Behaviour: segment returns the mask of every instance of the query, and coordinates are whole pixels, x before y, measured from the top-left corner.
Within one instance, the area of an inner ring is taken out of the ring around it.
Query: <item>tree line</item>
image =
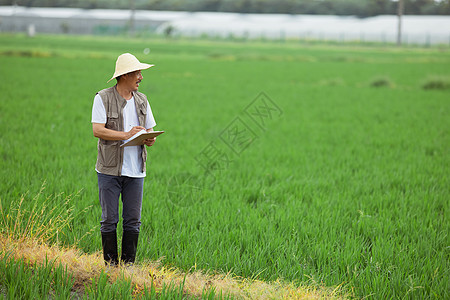
[[[396,14],[398,0],[278,0],[7,0],[0,0],[0,5],[16,5],[30,7],[72,7],[90,9],[100,8],[121,9],[128,9],[133,8],[143,10],[201,11],[218,12],[253,13],[309,14],[332,15],[351,15],[361,17],[366,17],[380,15],[389,15]],[[411,15],[450,15],[450,0],[404,0],[404,14]]]

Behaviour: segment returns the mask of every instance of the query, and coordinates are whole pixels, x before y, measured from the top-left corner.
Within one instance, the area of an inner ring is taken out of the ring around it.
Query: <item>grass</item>
[[[279,299],[283,298],[310,299],[328,298],[333,299],[342,299],[340,288],[328,289],[318,286],[300,286],[285,282],[265,282],[236,277],[229,274],[208,274],[199,270],[183,272],[174,268],[165,268],[159,261],[142,262],[131,267],[121,266],[115,267],[105,266],[101,253],[86,254],[73,246],[69,248],[50,242],[51,237],[61,229],[70,230],[61,225],[78,218],[74,216],[61,217],[60,212],[54,208],[50,209],[47,204],[56,198],[48,197],[43,202],[43,207],[40,211],[23,209],[21,201],[7,212],[0,207],[0,223],[2,230],[0,237],[0,292],[8,299],[82,299],[183,299],[190,298],[213,299]],[[17,230],[23,219],[28,220],[28,227],[40,228],[36,231]],[[42,195],[42,191],[35,199]]]
[[[424,89],[429,90],[433,89],[438,90],[446,90],[450,89],[450,78],[446,77],[442,77],[436,76],[435,77],[427,78],[424,83],[423,86]]]
[[[375,78],[370,82],[370,86],[378,88],[383,87],[387,87],[389,88],[394,87],[394,83],[391,82],[390,78],[386,77],[378,77],[376,78]]]
[[[409,48],[261,43],[243,43],[178,40],[39,36],[33,39],[22,36],[0,35],[0,88],[3,92],[0,108],[1,140],[1,199],[6,215],[12,204],[23,196],[22,209],[41,208],[45,201],[30,196],[38,194],[44,181],[48,195],[77,195],[66,203],[65,197],[55,199],[49,208],[64,209],[76,217],[50,242],[68,246],[76,244],[83,252],[93,254],[100,250],[99,220],[100,216],[95,175],[96,141],[92,134],[90,118],[93,97],[97,91],[108,86],[106,82],[113,72],[114,61],[121,52],[135,53],[139,59],[157,65],[145,73],[140,89],[147,94],[160,130],[166,131],[151,150],[148,165],[138,262],[160,260],[165,269],[177,268],[183,275],[190,270],[203,270],[266,282],[291,282],[296,286],[312,282],[320,286],[338,286],[357,298],[448,298],[450,287],[448,200],[449,172],[449,113],[448,90],[423,89],[423,82],[432,77],[448,78],[450,53],[438,48]],[[238,155],[223,143],[224,131],[238,117],[252,130],[254,140]],[[259,127],[243,110],[262,92],[266,93],[281,111]],[[230,158],[224,167],[206,174],[196,159],[212,141]],[[370,84],[375,78],[389,78],[390,88],[373,88]],[[142,54],[145,47],[150,49],[150,55]]]

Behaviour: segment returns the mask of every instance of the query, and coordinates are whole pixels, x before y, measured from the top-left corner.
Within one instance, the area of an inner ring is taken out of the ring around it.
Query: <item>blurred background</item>
[[[147,36],[160,35],[172,38],[181,37],[202,37],[222,39],[297,40],[318,40],[344,42],[352,41],[415,44],[423,45],[450,44],[450,0],[263,0],[75,0],[22,0],[12,1],[0,0],[0,32],[25,32],[32,36],[37,33],[110,35],[129,34],[139,36]]]

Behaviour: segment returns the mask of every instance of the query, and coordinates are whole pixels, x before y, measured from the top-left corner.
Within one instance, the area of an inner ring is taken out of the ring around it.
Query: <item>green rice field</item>
[[[298,284],[316,284],[343,289],[354,298],[385,299],[450,299],[450,171],[450,53],[448,48],[399,48],[387,45],[332,44],[294,41],[278,42],[248,42],[149,38],[41,36],[33,37],[1,34],[0,39],[0,157],[0,198],[3,209],[8,209],[24,195],[24,205],[30,207],[51,198],[51,206],[73,208],[76,218],[53,239],[56,244],[75,245],[90,254],[101,250],[100,217],[95,166],[98,142],[92,133],[91,110],[95,93],[114,83],[105,83],[113,74],[115,60],[120,53],[129,52],[156,66],[144,72],[140,90],[148,96],[157,124],[155,130],[166,131],[149,151],[142,212],[142,222],[137,261],[162,259],[163,264],[187,271],[193,269],[224,273],[266,281],[284,280]]]

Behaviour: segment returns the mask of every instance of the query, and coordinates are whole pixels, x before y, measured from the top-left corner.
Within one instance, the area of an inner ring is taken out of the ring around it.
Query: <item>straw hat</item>
[[[117,58],[114,75],[112,77],[108,82],[117,77],[134,71],[140,70],[147,69],[155,65],[150,64],[142,63],[141,63],[135,56],[129,53],[126,53],[122,54]]]

